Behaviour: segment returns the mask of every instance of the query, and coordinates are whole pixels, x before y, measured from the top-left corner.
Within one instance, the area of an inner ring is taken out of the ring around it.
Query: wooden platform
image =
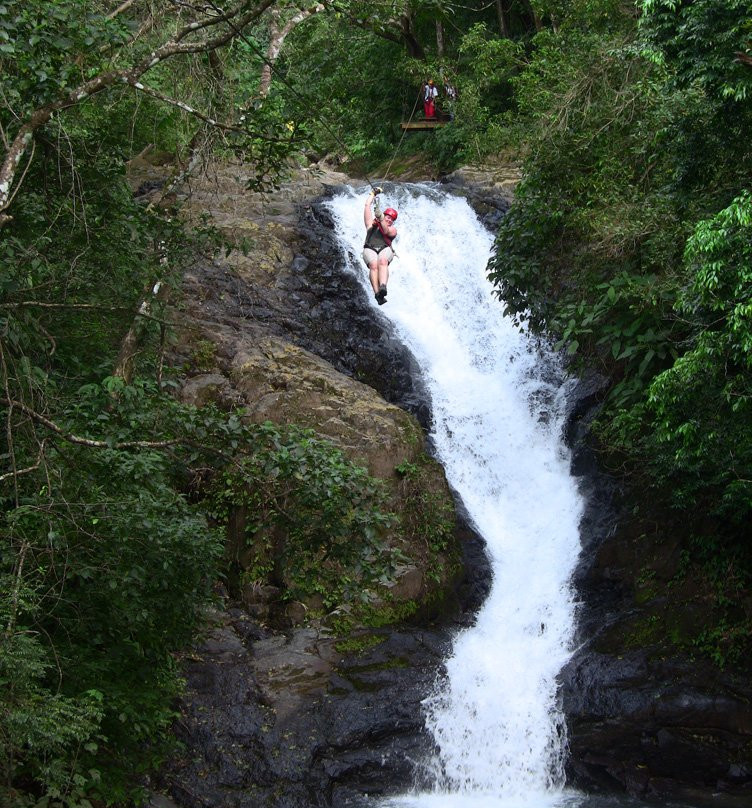
[[[402,122],[400,127],[404,130],[430,130],[447,125],[450,122],[447,120],[417,120],[419,121]]]

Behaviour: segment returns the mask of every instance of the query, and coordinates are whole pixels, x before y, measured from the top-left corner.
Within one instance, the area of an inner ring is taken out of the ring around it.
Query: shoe
[[[381,284],[379,290],[379,294],[385,299],[387,296],[387,287],[385,284]]]
[[[379,292],[375,294],[375,299],[380,306],[383,305],[386,301],[381,289]]]

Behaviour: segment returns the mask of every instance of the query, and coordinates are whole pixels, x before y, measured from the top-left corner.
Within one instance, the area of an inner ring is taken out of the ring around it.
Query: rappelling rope
[[[382,190],[381,188],[375,188],[368,177],[366,178],[374,193],[374,213],[377,219],[381,219],[381,213],[377,197]],[[386,171],[384,179],[387,179],[392,165],[395,158],[409,127],[404,128],[401,138],[395,149],[392,157]],[[413,109],[408,120],[408,125],[411,123],[418,105],[422,92],[422,87],[418,92]],[[394,247],[390,244],[394,257],[397,258],[398,256]]]
[[[422,87],[418,92],[412,111],[408,120],[408,126],[404,129],[400,140],[395,149],[392,157],[386,171],[384,179],[388,177],[393,163],[399,149],[415,114],[422,92]]]

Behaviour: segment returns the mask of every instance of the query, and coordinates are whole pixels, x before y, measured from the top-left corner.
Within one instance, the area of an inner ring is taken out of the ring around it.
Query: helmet
[[[397,219],[398,215],[397,211],[390,207],[388,208],[387,208],[383,211],[384,215],[389,216],[391,217],[393,221]]]

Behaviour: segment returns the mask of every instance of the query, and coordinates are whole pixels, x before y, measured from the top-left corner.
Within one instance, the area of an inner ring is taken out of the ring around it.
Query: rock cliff
[[[705,596],[680,570],[680,537],[667,531],[658,518],[650,526],[633,514],[634,493],[621,479],[606,474],[598,467],[596,454],[590,449],[589,426],[607,381],[594,375],[583,380],[573,409],[568,438],[575,449],[573,463],[588,502],[581,526],[583,549],[574,580],[581,601],[576,652],[560,676],[569,736],[568,781],[588,791],[624,791],[633,796],[653,800],[682,800],[694,806],[712,805],[718,808],[741,808],[752,803],[752,690],[748,659],[739,665],[721,668],[699,653],[690,653],[687,641],[711,615]]]
[[[205,217],[237,248],[220,260],[198,257],[185,273],[175,316],[182,322],[170,359],[182,372],[180,396],[189,403],[241,410],[248,420],[307,425],[388,486],[390,507],[404,524],[421,515],[410,512],[420,500],[454,526],[451,546],[437,557],[416,542],[406,549],[410,559],[384,593],[386,610],[373,612],[371,623],[414,615],[420,620],[389,628],[371,625],[340,630],[340,614],[308,619],[316,604],[284,603],[274,586],[238,586],[208,622],[205,637],[184,660],[187,688],[175,732],[188,751],[165,767],[160,786],[179,806],[232,805],[292,807],[354,805],[359,795],[388,793],[409,787],[417,773],[415,763],[431,749],[423,728],[420,703],[437,678],[453,625],[469,621],[488,589],[488,568],[480,539],[454,515],[454,505],[441,467],[427,454],[423,430],[430,422],[430,404],[413,360],[354,280],[337,269],[337,251],[326,209],[319,204],[336,186],[354,181],[325,169],[299,170],[270,197],[246,192],[243,166],[222,166],[180,198],[183,214],[196,223]],[[231,522],[227,545],[239,541]],[[398,466],[416,471],[407,477],[395,471]],[[168,798],[154,793],[155,804]]]
[[[160,786],[180,806],[269,806],[291,808],[358,806],[365,797],[399,792],[421,778],[420,760],[431,750],[421,719],[421,701],[441,673],[441,661],[454,626],[471,622],[489,584],[482,543],[460,522],[457,534],[466,574],[458,583],[447,574],[440,584],[457,608],[434,609],[420,564],[403,572],[400,598],[425,604],[420,621],[395,628],[363,628],[344,638],[324,623],[300,626],[302,614],[284,614],[285,631],[274,630],[268,619],[275,611],[263,596],[213,614],[203,640],[183,662],[188,686],[175,731],[187,750],[167,767]],[[198,260],[186,275],[182,307],[185,325],[172,359],[186,370],[181,393],[185,401],[243,407],[251,419],[305,423],[337,443],[350,456],[390,483],[395,509],[404,495],[394,466],[424,456],[421,425],[430,423],[430,404],[413,361],[352,279],[334,270],[335,249],[326,210],[315,202],[351,179],[317,167],[299,172],[270,197],[245,193],[242,168],[224,168],[211,181],[199,184],[186,202],[197,217],[207,210],[224,234],[247,242],[223,261]],[[569,438],[575,448],[574,467],[589,502],[583,522],[583,554],[574,580],[581,598],[579,647],[561,676],[563,702],[570,728],[570,782],[587,790],[624,791],[636,796],[727,806],[747,805],[752,797],[752,689],[744,672],[722,671],[657,640],[655,625],[668,620],[688,620],[701,605],[689,598],[682,607],[655,592],[647,599],[638,582],[651,557],[656,581],[665,587],[672,578],[671,543],[634,534],[622,505],[622,482],[603,475],[586,447],[588,426],[605,382],[586,378],[572,402]],[[490,227],[495,227],[508,205],[515,177],[508,172],[460,172],[446,180],[447,189],[466,196]],[[430,464],[426,485],[447,497],[447,488],[440,471]]]

